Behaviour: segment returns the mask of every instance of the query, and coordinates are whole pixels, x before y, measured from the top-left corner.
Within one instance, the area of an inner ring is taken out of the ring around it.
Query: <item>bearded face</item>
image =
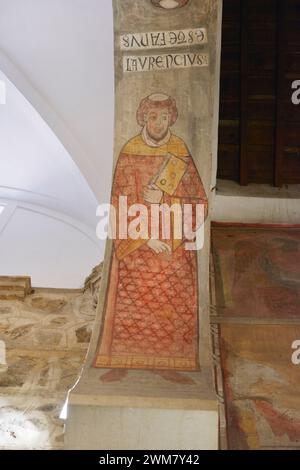
[[[188,3],[189,0],[152,0],[152,3],[156,6],[165,9],[171,9],[180,8],[184,6]]]
[[[150,109],[146,117],[146,126],[147,132],[149,136],[153,141],[158,142],[165,138],[168,133],[169,129],[170,121],[170,116],[167,108],[160,109],[154,108]]]

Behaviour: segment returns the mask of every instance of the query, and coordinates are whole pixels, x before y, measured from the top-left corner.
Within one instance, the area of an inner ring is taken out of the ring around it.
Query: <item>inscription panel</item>
[[[189,46],[205,44],[208,42],[207,32],[205,28],[198,28],[194,29],[189,29],[169,31],[147,32],[141,33],[125,34],[120,37],[120,46],[122,51],[129,51],[169,48]]]
[[[182,68],[201,67],[205,67],[209,65],[209,59],[208,54],[198,53],[180,53],[176,54],[164,54],[158,55],[136,56],[123,56],[123,69],[125,73],[136,72],[145,72],[169,70]]]

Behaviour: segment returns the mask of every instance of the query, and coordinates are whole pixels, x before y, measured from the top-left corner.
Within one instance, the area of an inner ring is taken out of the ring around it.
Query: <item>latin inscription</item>
[[[143,33],[125,34],[120,37],[120,45],[122,51],[141,50],[169,48],[189,46],[206,44],[208,40],[207,36],[207,32],[205,28],[197,28],[195,29],[190,29],[169,31],[149,32]]]
[[[209,65],[209,59],[208,54],[193,52],[186,53],[170,54],[139,56],[123,56],[123,69],[125,73],[136,72],[142,72],[161,71],[182,68],[201,67],[205,67]]]

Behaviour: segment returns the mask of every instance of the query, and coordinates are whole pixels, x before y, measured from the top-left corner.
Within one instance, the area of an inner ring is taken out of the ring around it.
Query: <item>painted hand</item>
[[[163,196],[163,192],[158,188],[154,185],[151,185],[146,188],[145,189],[143,195],[145,201],[152,204],[159,204],[161,201]]]
[[[168,244],[165,243],[159,240],[149,240],[149,241],[147,244],[149,248],[157,254],[164,253],[172,254],[171,253],[171,249]]]

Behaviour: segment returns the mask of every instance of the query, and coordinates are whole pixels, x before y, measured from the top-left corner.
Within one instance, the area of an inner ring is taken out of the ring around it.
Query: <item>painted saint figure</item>
[[[170,240],[138,239],[115,240],[114,244],[102,331],[95,361],[95,367],[105,368],[192,371],[199,369],[198,354],[198,285],[197,252],[185,250],[185,240],[176,240],[173,235]],[[154,94],[142,100],[137,111],[137,121],[142,129],[141,133],[129,141],[122,150],[117,161],[112,190],[112,203],[117,211],[120,196],[128,196],[128,206],[135,204],[143,204],[147,205],[164,203],[169,205],[178,204],[204,205],[204,211],[207,215],[207,199],[202,182],[191,156],[183,140],[172,133],[171,128],[177,120],[178,114],[176,103],[173,98],[163,94]],[[152,183],[170,155],[184,162],[186,170],[183,175],[176,178],[176,185],[171,195]]]

